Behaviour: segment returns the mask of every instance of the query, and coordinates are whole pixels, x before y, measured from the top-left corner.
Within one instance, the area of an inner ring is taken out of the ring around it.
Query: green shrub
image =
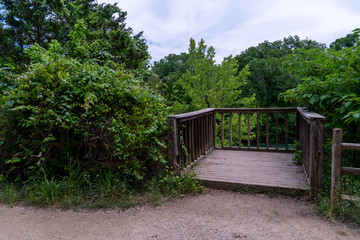
[[[193,192],[202,192],[202,187],[199,180],[196,176],[195,173],[192,172],[178,176],[176,175],[172,172],[166,172],[166,173],[159,182],[160,184],[160,188],[162,193],[168,196],[175,196],[179,194],[181,194]]]
[[[36,45],[29,50],[28,55],[32,58],[32,63],[27,71],[15,79],[15,88],[7,90],[0,101],[2,113],[0,117],[1,135],[1,143],[0,150],[1,154],[0,165],[5,177],[13,181],[21,179],[41,179],[40,170],[53,174],[64,175],[65,169],[69,156],[83,162],[111,162],[119,165],[119,172],[130,181],[137,182],[142,180],[148,175],[153,175],[154,170],[161,164],[165,162],[161,154],[163,144],[159,139],[164,132],[167,112],[162,99],[154,94],[144,86],[142,81],[127,73],[119,66],[113,64],[109,67],[100,65],[91,61],[79,60],[66,56],[66,49],[62,48],[59,43],[55,41],[46,50]]]

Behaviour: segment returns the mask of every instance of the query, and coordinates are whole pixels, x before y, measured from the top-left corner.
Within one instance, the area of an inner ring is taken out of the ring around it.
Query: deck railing
[[[216,125],[215,118],[215,109],[211,108],[188,113],[169,116],[167,121],[169,130],[168,133],[168,142],[169,140],[168,148],[169,162],[176,172],[178,173],[184,168],[192,164],[202,156],[206,155],[207,152],[215,147],[215,129]]]
[[[293,152],[289,149],[288,134],[288,118],[289,114],[294,114],[297,112],[297,108],[219,108],[215,110],[216,113],[221,115],[221,149],[234,149],[245,150],[268,151],[286,151]],[[279,116],[280,114],[284,115],[285,121],[283,128],[285,132],[285,146],[280,148],[279,143]],[[275,123],[275,143],[275,147],[270,147],[269,138],[269,116],[274,117]],[[259,121],[261,117],[266,118],[265,129],[265,137],[266,141],[265,146],[262,147],[260,144],[260,126]],[[227,115],[229,119],[229,146],[225,146],[224,142],[227,140],[224,135],[224,115]],[[256,118],[255,128],[256,130],[255,136],[256,140],[256,146],[251,146],[251,132],[252,128],[250,122],[251,117]],[[236,146],[233,145],[233,116],[236,115],[237,119],[238,137],[237,135],[238,142]],[[246,143],[243,147],[242,140],[242,131],[241,127],[242,123],[245,123],[246,131]],[[244,118],[245,122],[241,119]]]
[[[341,167],[341,153],[342,149],[347,149],[360,150],[360,144],[352,143],[342,143],[342,129],[336,128],[333,131],[332,154],[332,164],[331,187],[331,206],[334,208],[338,203],[339,199],[350,200],[360,201],[360,199],[352,196],[345,195],[341,195],[340,182],[341,178],[341,174],[346,175],[353,175],[360,176],[360,168]]]
[[[323,127],[323,123],[326,118],[318,114],[306,111],[301,108],[211,108],[188,113],[169,116],[167,121],[169,129],[168,134],[169,143],[168,144],[169,163],[174,169],[178,173],[195,163],[213,149],[222,149],[260,151],[292,152],[294,151],[291,147],[295,138],[301,143],[303,156],[302,160],[305,172],[308,178],[310,185],[315,192],[321,187],[322,155]],[[270,145],[270,128],[274,129],[275,133],[272,133],[275,143]],[[296,114],[296,120],[292,121],[291,126],[289,119],[290,114]],[[294,136],[290,143],[289,134],[291,128]],[[238,130],[234,137],[233,126],[236,126]],[[280,146],[279,142],[280,136],[284,143]],[[251,138],[256,140],[256,144],[251,144]],[[282,126],[279,126],[280,115],[282,120]],[[237,139],[237,143],[234,143],[234,139]],[[228,125],[227,130],[224,125]],[[260,132],[265,130],[265,134]],[[261,139],[264,143],[260,144]],[[271,124],[269,119],[272,119]]]

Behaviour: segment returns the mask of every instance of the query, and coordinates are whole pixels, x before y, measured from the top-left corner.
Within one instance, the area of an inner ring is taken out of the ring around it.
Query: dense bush
[[[295,54],[288,57],[286,65],[293,73],[302,78],[301,82],[296,88],[288,90],[283,94],[285,100],[296,101],[305,106],[326,116],[328,121],[332,127],[342,127],[353,142],[359,138],[356,133],[360,125],[360,89],[359,81],[360,73],[359,69],[360,63],[360,46],[352,46],[354,47],[344,48],[337,51],[332,49],[316,49],[308,50],[300,49]],[[359,42],[360,28],[354,31]]]
[[[106,162],[116,163],[123,175],[130,179],[138,181],[153,171],[159,162],[164,162],[160,153],[162,145],[158,138],[163,134],[165,117],[167,112],[161,99],[143,86],[142,81],[127,73],[119,66],[114,63],[110,66],[102,66],[90,60],[78,59],[67,56],[66,51],[58,42],[54,41],[47,51],[36,44],[27,52],[32,61],[27,71],[15,78],[15,88],[8,89],[2,97],[0,122],[1,128],[1,158],[0,163],[2,171],[7,179],[35,177],[41,175],[40,171],[62,173],[61,172],[70,156],[81,161]],[[78,45],[79,55],[92,50],[82,46]]]

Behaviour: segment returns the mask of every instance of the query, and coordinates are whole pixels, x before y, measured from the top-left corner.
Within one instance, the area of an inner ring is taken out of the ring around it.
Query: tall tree
[[[98,42],[101,50],[97,56],[100,61],[109,60],[123,64],[126,68],[133,69],[146,66],[148,63],[149,56],[146,43],[141,33],[134,35],[131,28],[125,26],[126,13],[114,4],[99,4],[94,0],[6,0],[2,0],[0,7],[2,13],[0,21],[4,23],[1,34],[6,36],[6,38],[10,43],[10,49],[3,54],[2,58],[9,57],[14,59],[19,63],[25,63],[25,57],[24,50],[37,43],[43,48],[47,48],[51,40],[56,40],[62,44],[69,40],[69,34],[79,19],[84,19],[87,30],[86,34],[89,43]]]
[[[156,74],[157,78],[155,81],[159,83],[157,87],[171,106],[173,102],[174,102],[182,98],[184,94],[184,90],[177,85],[176,83],[180,78],[182,74],[186,73],[187,67],[186,62],[189,56],[189,53],[183,53],[179,54],[170,54],[159,61],[155,61],[152,67],[152,71]]]
[[[250,74],[248,82],[244,87],[245,91],[242,93],[249,94],[255,94],[258,102],[261,107],[275,107],[284,106],[285,102],[282,100],[278,100],[278,95],[288,89],[295,87],[299,82],[299,78],[289,73],[282,65],[283,57],[288,55],[294,53],[296,49],[307,49],[318,48],[322,49],[326,48],[326,44],[320,44],[315,41],[307,39],[302,40],[297,36],[291,37],[273,42],[265,41],[254,47],[250,47],[235,57],[239,64],[239,72],[244,66],[249,65],[250,70]]]
[[[336,50],[340,50],[344,48],[347,48],[357,46],[357,43],[359,38],[359,34],[355,32],[348,34],[344,37],[337,39],[333,42],[330,44],[330,48]]]
[[[181,111],[199,110],[199,109],[211,107],[234,107],[249,106],[254,101],[254,97],[246,98],[240,98],[241,90],[241,86],[244,85],[249,74],[248,67],[244,67],[238,74],[237,69],[237,63],[235,59],[230,56],[224,60],[221,64],[215,64],[215,50],[212,46],[208,47],[202,38],[197,47],[194,39],[190,39],[189,52],[189,57],[186,63],[187,65],[187,71],[182,75],[177,84],[179,84],[184,90],[187,97],[185,102],[180,102]]]

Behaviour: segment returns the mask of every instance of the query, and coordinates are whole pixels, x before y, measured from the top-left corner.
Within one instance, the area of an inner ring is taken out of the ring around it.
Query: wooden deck
[[[299,194],[306,193],[308,186],[305,174],[302,166],[296,165],[292,162],[293,154],[289,153],[266,152],[244,151],[218,150],[213,150],[204,158],[198,162],[199,164],[195,167],[195,171],[198,177],[204,186],[209,187],[223,189],[249,189],[253,191],[274,191],[285,194]]]

